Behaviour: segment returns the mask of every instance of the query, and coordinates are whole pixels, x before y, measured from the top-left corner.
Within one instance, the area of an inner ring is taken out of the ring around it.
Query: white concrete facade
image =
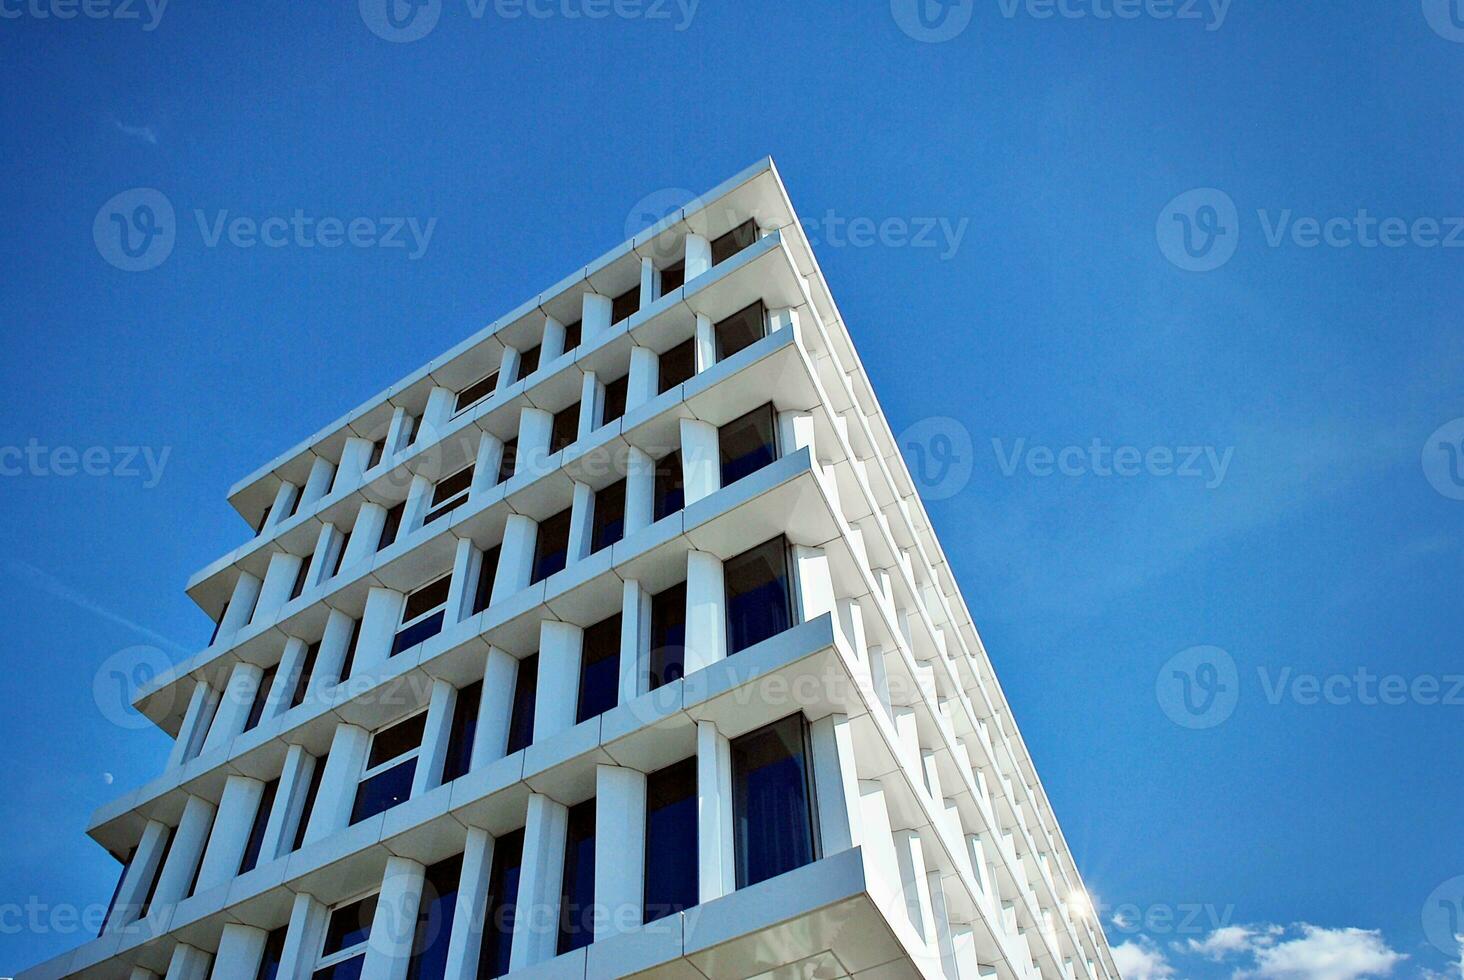
[[[160,776],[95,814],[88,833],[126,865],[100,937],[20,975],[31,980],[66,977],[302,978],[357,959],[364,978],[663,978],[791,976],[1032,980],[1119,980],[1099,923],[956,583],[774,165],[765,160],[560,282],[235,486],[229,498],[258,535],[195,575],[188,592],[220,626],[212,642],[138,695],[137,708],[177,740]],[[754,466],[732,452],[754,431],[773,433]]]

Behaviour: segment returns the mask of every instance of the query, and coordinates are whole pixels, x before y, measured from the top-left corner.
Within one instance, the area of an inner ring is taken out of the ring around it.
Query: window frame
[[[389,658],[413,648],[439,634],[446,625],[445,614],[452,595],[451,581],[452,573],[450,571],[425,583],[406,594],[402,612],[402,620],[395,631]],[[405,618],[412,598],[430,588],[435,587],[445,581],[447,582],[447,589],[440,603],[414,616],[409,620]],[[441,616],[442,620],[434,631],[405,645],[399,645],[403,636],[436,616]]]
[[[312,978],[323,970],[334,967],[358,957],[365,957],[369,949],[376,905],[372,905],[373,913],[373,922],[366,926],[364,939],[352,946],[327,954],[325,948],[330,936],[331,921],[337,912],[345,910],[375,896],[379,903],[380,889],[376,888],[359,894],[353,898],[337,903],[330,908],[326,917],[325,928],[322,932],[316,957],[310,971]]]
[[[732,775],[732,803],[734,838],[734,851],[733,862],[737,890],[770,880],[818,861],[822,852],[815,781],[813,769],[813,752],[810,725],[807,718],[800,710],[732,739],[731,763]],[[749,831],[740,837],[738,829],[748,825],[745,807],[747,802],[741,789],[742,780],[738,779],[737,750],[738,742],[790,722],[797,723],[799,731],[799,747],[808,847],[808,860],[754,881],[748,880],[747,856],[745,849],[747,841],[759,839],[761,835]]]
[[[491,398],[496,392],[500,370],[495,368],[487,374],[470,383],[455,393],[454,411],[451,417],[456,418]],[[490,380],[493,382],[485,393],[464,404],[462,397],[478,386]]]
[[[421,521],[424,527],[447,515],[467,502],[470,496],[476,463],[472,461],[465,466],[439,479],[434,483],[432,493],[428,500],[428,510]],[[447,497],[439,501],[438,496],[439,488],[450,481],[460,478],[466,473],[467,484],[459,490],[454,491]]]
[[[355,810],[360,801],[360,791],[368,781],[408,763],[414,764],[413,773],[415,778],[415,766],[419,761],[426,734],[426,715],[428,709],[424,708],[406,715],[372,732],[362,764],[362,770],[355,784],[355,794],[353,798],[351,826],[390,810],[390,807],[359,819],[355,819]],[[370,765],[371,755],[379,736],[419,717],[423,717],[423,733],[415,746],[374,766]],[[400,802],[407,803],[411,798],[409,785],[407,798]]]
[[[792,560],[791,545],[785,533],[781,533],[741,552],[723,563],[724,573],[724,598],[725,620],[723,625],[727,656],[732,656],[768,640],[798,625],[800,621],[800,614],[796,576],[796,563]],[[725,573],[726,564],[769,546],[775,542],[779,544],[778,551],[782,558],[783,576],[783,597],[786,604],[788,622],[784,629],[734,649],[732,605],[733,606],[732,586]]]

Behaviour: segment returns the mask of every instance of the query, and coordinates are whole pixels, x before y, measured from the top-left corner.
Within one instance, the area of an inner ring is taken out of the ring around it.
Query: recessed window
[[[288,926],[282,926],[273,930],[268,934],[259,969],[254,980],[278,980],[283,960],[283,953],[288,931]]]
[[[220,612],[218,617],[215,621],[208,645],[211,646],[216,642],[221,629],[222,623],[227,615],[230,603],[227,599]]]
[[[692,757],[651,774],[647,779],[647,810],[645,843],[644,906],[643,922],[651,922],[695,906],[699,903],[697,776],[696,758]]]
[[[521,353],[520,358],[517,380],[521,380],[528,377],[538,370],[542,345],[536,345]]]
[[[766,336],[766,310],[761,300],[717,323],[714,328],[718,362],[727,359]]]
[[[679,452],[671,452],[656,462],[654,478],[654,520],[659,520],[684,509],[684,476]]]
[[[360,975],[366,954],[377,903],[378,895],[372,895],[346,905],[339,906],[331,911],[321,952],[312,980],[356,980]]]
[[[454,414],[459,414],[490,396],[496,388],[498,379],[498,371],[494,372],[462,389],[457,395]]]
[[[685,283],[685,264],[684,259],[660,271],[660,295],[663,297],[682,287]]]
[[[415,416],[407,416],[404,423],[404,429],[407,435],[405,445],[409,447],[415,444],[419,438],[422,421],[422,415]]]
[[[595,800],[591,799],[569,808],[560,909],[558,952],[562,954],[588,946],[594,939],[595,828]]]
[[[582,321],[577,320],[573,323],[565,326],[565,338],[563,348],[564,353],[570,353],[580,346],[582,341]]]
[[[426,716],[424,712],[374,733],[365,769],[357,789],[350,824],[355,824],[392,808],[409,799],[422,739]]]
[[[488,608],[497,571],[502,546],[494,546],[483,553],[478,576],[472,610],[473,616]]]
[[[385,437],[374,442],[364,471],[369,471],[377,466],[383,460],[386,443]]]
[[[405,501],[392,506],[387,512],[378,543],[377,548],[378,552],[394,544],[397,538],[405,510]]]
[[[758,236],[758,230],[754,220],[750,219],[711,242],[711,258],[713,266],[720,264],[755,242]]]
[[[295,707],[303,703],[310,683],[312,679],[321,644],[319,640],[309,645],[303,660],[302,667],[290,700],[290,708]]]
[[[507,440],[504,444],[495,486],[503,484],[513,476],[516,470],[518,439],[514,438]]]
[[[611,318],[612,325],[618,324],[626,320],[639,311],[641,305],[640,300],[640,287],[638,283],[629,290],[613,299]]]
[[[406,980],[442,980],[446,976],[447,956],[455,913],[462,867],[462,854],[427,867],[411,953],[406,974]]]
[[[292,852],[300,849],[303,845],[309,823],[318,795],[329,755],[327,753],[316,759],[307,789],[300,816],[290,848]]]
[[[160,856],[144,899],[139,908],[138,919],[145,919],[150,913],[156,890],[164,868],[171,853],[171,848],[176,837],[176,829],[170,827],[166,829],[167,836],[163,843]]]
[[[770,403],[722,426],[718,430],[720,460],[721,486],[726,487],[776,461],[777,455],[775,415]]]
[[[269,694],[278,670],[277,665],[269,668],[264,671],[257,686],[242,731],[247,732],[253,730],[262,720]]]
[[[686,585],[681,583],[653,596],[651,602],[650,639],[650,689],[655,689],[684,677],[686,618]]]
[[[792,625],[792,600],[786,541],[780,536],[729,560],[723,565],[728,623],[728,653],[733,654],[780,633]]]
[[[811,777],[808,759],[806,726],[802,714],[796,714],[731,741],[733,781],[734,843],[738,889],[747,887],[810,863],[815,857]]]
[[[532,745],[537,693],[537,678],[539,657],[537,653],[519,661],[516,673],[516,680],[510,720],[510,728],[506,751],[508,755]]]
[[[351,677],[360,636],[361,620],[352,620],[352,630],[340,671],[337,685],[344,683]]]
[[[237,874],[241,875],[253,870],[258,865],[263,845],[264,837],[272,808],[278,791],[279,779],[277,778],[265,784],[263,792],[255,813],[246,845]]]
[[[628,374],[618,379],[607,383],[605,389],[601,415],[600,424],[605,425],[622,418],[625,414],[628,390]]]
[[[478,681],[459,689],[455,699],[442,780],[445,784],[470,772],[472,748],[478,723],[483,686],[483,681]]]
[[[450,574],[416,590],[407,596],[402,615],[402,623],[393,641],[390,656],[394,656],[423,642],[441,632],[445,620],[446,606],[451,588]]]
[[[299,487],[292,487],[292,491],[291,502],[287,512],[281,520],[288,520],[297,514],[300,505],[303,497],[303,488]]]
[[[424,518],[423,524],[427,525],[442,517],[447,515],[467,501],[473,478],[474,466],[470,465],[438,481],[430,498],[429,511]]]
[[[576,441],[579,422],[580,410],[580,404],[576,403],[556,413],[553,417],[549,450],[551,454],[559,452]]]
[[[269,508],[266,508],[255,527],[255,532],[256,536],[262,534],[268,521],[269,513]]]
[[[534,564],[530,585],[539,582],[564,569],[567,563],[571,510],[567,508],[557,514],[547,518],[539,524],[536,538]]]
[[[524,836],[524,830],[519,830],[495,838],[480,950],[478,977],[483,978],[494,978],[509,974],[512,941],[517,908]]]
[[[342,534],[329,577],[332,578],[339,574],[351,540],[352,532],[348,530]]]
[[[581,659],[581,672],[577,708],[577,723],[596,717],[614,707],[618,701],[621,629],[621,618],[618,614],[584,630]]]
[[[659,377],[658,392],[662,393],[690,379],[695,373],[695,344],[693,338],[684,342],[661,354],[659,358]]]
[[[291,589],[288,601],[292,601],[300,597],[303,593],[307,583],[309,570],[313,559],[313,554],[303,557],[297,570]]]
[[[612,545],[624,537],[624,521],[626,486],[626,481],[622,479],[596,492],[594,499],[591,541],[590,552],[594,553]]]

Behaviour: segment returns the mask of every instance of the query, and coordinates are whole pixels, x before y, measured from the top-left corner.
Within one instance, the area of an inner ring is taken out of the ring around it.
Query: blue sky
[[[90,811],[159,771],[168,741],[119,712],[109,668],[141,644],[176,659],[204,645],[210,624],[181,591],[188,576],[250,533],[223,500],[229,484],[622,238],[646,196],[708,188],[769,153],[778,161],[894,427],[927,462],[929,507],[1069,840],[1130,978],[1461,976],[1444,909],[1464,897],[1464,757],[1459,753],[1464,476],[1451,466],[1464,441],[1460,96],[1464,10],[1457,0],[1325,3],[972,0],[963,6],[749,0],[622,6],[590,19],[585,0],[512,4],[438,0],[401,32],[367,4],[96,4],[91,15],[59,20],[51,0],[0,0],[0,147],[11,164],[0,191],[6,275],[0,314],[0,625],[11,667],[0,674],[8,791],[0,799],[0,973],[83,941],[54,911],[106,902],[117,866],[82,834]],[[105,242],[110,199],[152,188],[174,209],[172,249],[145,272]],[[334,246],[288,232],[278,247],[213,233],[232,220],[356,218],[373,242],[399,218],[417,221],[405,245]]]

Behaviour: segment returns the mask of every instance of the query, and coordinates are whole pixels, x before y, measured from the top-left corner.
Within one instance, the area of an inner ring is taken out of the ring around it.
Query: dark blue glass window
[[[590,553],[597,552],[621,540],[624,535],[624,521],[626,481],[622,479],[597,492],[594,499],[591,544]]]
[[[412,950],[407,972],[407,980],[441,980],[445,977],[447,956],[461,874],[462,856],[458,855],[427,868]]]
[[[474,615],[488,608],[497,571],[501,550],[500,546],[495,546],[484,552],[480,566],[472,611]]]
[[[381,551],[395,543],[404,514],[405,502],[401,502],[388,509],[376,550]]]
[[[577,403],[556,413],[553,417],[551,430],[550,453],[557,453],[573,443],[577,438],[580,410],[580,405]]]
[[[348,954],[354,950],[360,950],[354,955],[317,970],[313,974],[314,980],[358,980],[365,957],[365,946],[369,940],[378,897],[374,895],[346,906],[335,909],[331,914],[321,958],[327,959],[339,954]]]
[[[277,674],[277,665],[271,667],[264,671],[258,684],[244,726],[243,731],[247,732],[253,730],[261,721],[271,687]]]
[[[688,380],[695,374],[695,351],[694,338],[688,340],[659,355],[658,393],[663,393],[671,388]]]
[[[395,636],[390,655],[394,656],[422,643],[441,632],[445,619],[445,610],[440,610],[434,614],[402,630]]]
[[[282,956],[287,934],[287,926],[283,926],[273,930],[268,934],[264,951],[259,968],[255,976],[255,980],[277,980],[282,962]]]
[[[305,655],[300,674],[291,698],[290,707],[295,707],[303,703],[310,683],[313,677],[316,662],[320,648],[320,641],[316,641],[309,646]]]
[[[272,808],[278,791],[279,779],[277,778],[265,784],[253,821],[239,869],[237,874],[244,874],[254,869],[258,864],[262,849],[264,837]]]
[[[521,353],[517,379],[520,380],[528,377],[538,370],[542,345],[537,345]]]
[[[565,338],[563,348],[565,353],[573,352],[582,342],[582,321],[576,321],[565,326]]]
[[[489,980],[508,974],[521,868],[524,832],[519,830],[495,839],[480,951],[478,980]]]
[[[558,952],[562,954],[589,945],[594,937],[595,835],[595,800],[591,799],[569,809],[560,910]]]
[[[647,780],[647,810],[645,856],[644,921],[650,922],[694,906],[699,902],[696,770],[696,761],[694,757],[652,773]]]
[[[612,300],[612,325],[617,324],[627,319],[640,310],[640,286],[638,284]]]
[[[768,404],[722,426],[718,431],[720,454],[721,486],[726,487],[774,462],[777,457],[774,414],[772,405]]]
[[[517,438],[505,441],[495,485],[502,484],[511,478],[516,471],[517,455]]]
[[[604,425],[619,419],[625,414],[628,390],[628,374],[616,380],[606,383],[600,423]]]
[[[354,824],[387,810],[409,799],[426,718],[425,712],[379,731],[374,737],[366,765],[367,774],[358,787],[350,823]]]
[[[733,777],[734,837],[738,888],[748,887],[814,861],[812,802],[804,720],[802,714],[796,714],[733,740],[731,748]]]
[[[340,671],[339,683],[343,683],[349,679],[352,673],[360,635],[361,621],[356,619],[352,624],[352,630]]]
[[[614,707],[618,701],[621,628],[621,617],[616,615],[585,630],[583,634],[580,683],[578,696],[577,723],[596,717]]]
[[[653,690],[681,678],[684,674],[686,617],[686,585],[682,582],[652,597],[650,631],[650,689]]]
[[[728,653],[733,654],[786,630],[792,623],[792,601],[785,540],[780,536],[729,560],[724,565],[724,574],[728,623]]]
[[[532,743],[537,691],[538,654],[519,660],[510,723],[507,752],[512,753],[527,747]]]
[[[728,358],[760,340],[766,335],[766,311],[763,303],[759,301],[750,306],[717,323],[714,328],[718,361]]]
[[[656,462],[654,481],[654,520],[658,520],[684,509],[684,476],[679,452],[671,452]]]
[[[754,219],[750,219],[711,242],[711,258],[714,266],[720,264],[755,242],[758,236],[758,230]]]
[[[565,568],[567,563],[571,510],[567,508],[557,514],[547,518],[539,524],[536,537],[534,565],[531,584],[541,581]]]
[[[479,681],[459,689],[455,701],[442,782],[449,782],[467,773],[470,769],[473,743],[478,723],[483,682]]]
[[[309,822],[320,788],[328,757],[328,753],[315,760],[315,761],[299,821],[291,847],[291,851],[298,850],[303,844]]]

